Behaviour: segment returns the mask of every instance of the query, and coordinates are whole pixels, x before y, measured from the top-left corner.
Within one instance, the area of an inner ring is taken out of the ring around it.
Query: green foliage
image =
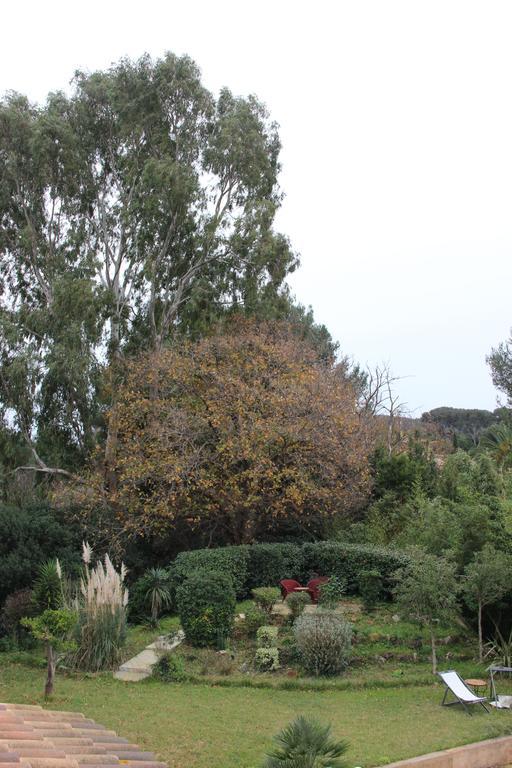
[[[233,626],[236,598],[231,577],[225,573],[214,571],[200,571],[188,577],[178,588],[176,594],[178,612],[182,626],[188,642],[192,645],[200,647],[216,645],[219,632],[229,636]]]
[[[276,586],[282,579],[289,578],[293,575],[297,574],[300,568],[300,546],[292,543],[262,543],[249,546],[245,548],[248,557],[247,566],[247,591],[255,587],[264,586]]]
[[[432,654],[432,670],[434,674],[437,670],[437,665],[434,628],[439,623],[446,623],[454,620],[458,612],[458,605],[457,598],[459,590],[455,572],[455,565],[448,560],[418,550],[406,568],[401,571],[397,572],[397,585],[395,589],[395,596],[399,610],[419,624],[428,628],[431,636]]]
[[[62,573],[59,573],[60,565],[58,560],[49,560],[39,566],[37,575],[33,587],[33,596],[34,604],[39,612],[49,609],[57,610],[63,607],[64,598],[63,594]]]
[[[168,571],[163,568],[152,568],[147,571],[144,577],[146,590],[145,593],[145,602],[150,612],[152,622],[155,626],[162,611],[170,608],[172,603],[172,594]]]
[[[479,651],[479,660],[483,661],[483,643],[482,612],[483,608],[502,598],[510,588],[510,578],[512,574],[512,562],[510,557],[496,550],[487,543],[482,550],[476,553],[464,572],[462,584],[462,591],[466,604],[472,609],[477,611],[478,621]]]
[[[280,600],[281,596],[280,590],[275,587],[260,587],[252,590],[252,595],[255,603],[259,607],[269,615],[270,615],[275,604]]]
[[[486,657],[490,657],[496,666],[512,667],[512,627],[507,636],[502,633],[497,625],[495,625],[495,634],[492,640],[486,644],[487,654],[486,652]]]
[[[68,610],[62,610],[48,609],[36,617],[31,618],[27,617],[21,620],[21,624],[28,629],[37,640],[50,644],[56,648],[65,646],[70,637],[72,631],[76,624],[76,613]]]
[[[357,594],[359,574],[362,570],[376,568],[382,575],[384,596],[390,596],[393,585],[393,576],[398,567],[403,567],[408,561],[407,555],[397,550],[376,546],[335,541],[321,541],[304,544],[258,544],[197,550],[179,553],[172,566],[176,584],[180,584],[188,574],[192,574],[199,569],[218,570],[231,575],[238,599],[249,596],[251,585],[261,584],[258,568],[264,565],[264,572],[273,578],[274,573],[282,578],[294,578],[306,583],[315,574],[337,577],[347,582],[347,594]],[[275,555],[279,570],[273,571],[270,561]]]
[[[382,578],[380,572],[375,569],[370,569],[368,570],[364,570],[360,573],[358,585],[359,589],[359,593],[363,601],[364,606],[367,611],[370,611],[374,609],[382,594]]]
[[[197,66],[187,57],[168,53],[161,59],[122,60],[105,72],[76,72],[70,93],[52,92],[41,106],[33,106],[26,97],[10,92],[0,102],[0,271],[4,277],[0,315],[1,373],[0,400],[15,411],[16,435],[36,435],[37,449],[49,464],[75,469],[95,446],[104,403],[100,398],[106,353],[109,362],[150,345],[157,348],[177,331],[192,337],[201,335],[235,308],[248,314],[287,313],[290,304],[285,279],[298,263],[286,237],[274,231],[274,219],[281,200],[278,185],[280,143],[276,126],[256,97],[235,97],[225,87],[216,98],[202,84]],[[116,253],[115,265],[108,254]]]
[[[185,579],[200,570],[217,571],[229,577],[235,590],[237,598],[243,598],[247,596],[248,560],[248,547],[235,546],[217,548],[194,550],[180,553],[176,558],[173,565],[174,578],[177,584],[181,584]]]
[[[275,647],[260,647],[256,650],[255,657],[255,666],[261,671],[276,671],[279,667],[279,650]]]
[[[255,635],[257,631],[260,627],[265,625],[268,620],[268,616],[267,613],[257,606],[251,604],[245,611],[244,628],[249,637]]]
[[[468,409],[448,407],[439,407],[422,414],[422,421],[437,424],[445,430],[453,434],[457,437],[461,436],[467,439],[468,446],[476,446],[482,433],[497,421],[497,413],[482,409]]]
[[[403,567],[408,561],[407,555],[400,551],[376,546],[327,541],[303,544],[301,548],[302,562],[298,580],[308,581],[314,573],[324,576],[336,576],[347,582],[347,594],[357,594],[359,573],[363,570],[375,568],[382,574],[384,593],[388,596],[392,590],[393,576],[397,568]]]
[[[259,648],[273,648],[277,647],[278,628],[274,626],[261,626],[256,633],[256,638],[257,644]]]
[[[290,608],[292,620],[293,621],[301,615],[307,605],[311,605],[311,596],[306,592],[293,592],[286,597],[286,605]]]
[[[275,738],[276,746],[274,750],[269,753],[262,768],[347,768],[348,764],[343,758],[348,748],[348,742],[332,739],[330,725],[325,726],[304,716],[300,716],[280,732]]]
[[[69,520],[64,521],[62,516],[44,503],[21,508],[0,505],[0,606],[8,595],[20,588],[31,587],[40,565],[51,557],[58,558],[62,565],[70,572],[79,568],[80,560],[77,554],[81,541],[81,530]]]
[[[497,347],[492,349],[490,354],[487,358],[487,362],[491,370],[493,384],[506,395],[508,404],[512,406],[512,336],[507,340],[499,344]]]
[[[2,631],[11,636],[15,642],[23,644],[26,635],[21,624],[21,619],[28,617],[33,617],[36,611],[33,601],[32,591],[29,589],[23,589],[15,592],[8,596],[0,615],[0,627]]]
[[[510,557],[498,551],[491,544],[486,544],[481,551],[476,553],[465,569],[462,584],[462,593],[468,606],[474,609],[479,605],[486,606],[500,599],[510,587],[510,581],[512,573],[512,563]]]
[[[328,582],[319,586],[319,604],[324,608],[335,608],[346,592],[346,581],[338,576],[331,576]]]
[[[184,661],[182,657],[171,652],[167,652],[160,655],[152,670],[152,675],[163,682],[183,682],[186,678],[186,674]]]
[[[302,664],[308,673],[316,676],[323,675],[334,675],[339,673],[348,665],[351,652],[352,634],[352,627],[337,612],[322,610],[312,614],[303,613],[296,621],[293,628],[296,643]]]

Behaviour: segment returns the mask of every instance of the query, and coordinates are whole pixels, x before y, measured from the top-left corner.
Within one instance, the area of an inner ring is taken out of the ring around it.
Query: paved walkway
[[[155,641],[149,645],[141,652],[120,666],[119,670],[114,673],[115,678],[123,681],[132,682],[143,680],[151,675],[153,666],[158,660],[160,651],[172,651],[184,640],[184,632],[180,630],[173,635],[171,639],[165,636],[161,636]]]

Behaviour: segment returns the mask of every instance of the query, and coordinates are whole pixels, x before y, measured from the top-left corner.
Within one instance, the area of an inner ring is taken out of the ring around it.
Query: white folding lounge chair
[[[475,695],[465,683],[458,673],[452,669],[448,671],[438,673],[446,686],[442,704],[444,706],[448,706],[459,703],[463,706],[467,713],[471,715],[467,705],[472,704],[480,704],[488,714],[491,711],[484,705],[488,697],[480,697]],[[449,691],[453,694],[457,700],[452,702],[445,702]]]

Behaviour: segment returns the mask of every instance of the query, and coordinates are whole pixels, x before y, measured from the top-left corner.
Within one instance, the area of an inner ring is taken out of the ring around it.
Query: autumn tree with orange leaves
[[[155,539],[166,538],[171,534],[209,544],[244,543],[286,535],[323,534],[335,516],[350,518],[365,499],[369,481],[367,425],[358,416],[355,392],[344,368],[321,363],[310,345],[291,333],[287,326],[260,325],[242,320],[226,333],[143,356],[128,363],[125,382],[118,392],[117,420],[119,436],[115,464],[116,488],[106,499],[125,535]]]

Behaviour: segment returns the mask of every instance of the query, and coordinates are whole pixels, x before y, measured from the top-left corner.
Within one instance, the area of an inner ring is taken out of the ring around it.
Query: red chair
[[[318,577],[309,581],[307,585],[310,596],[313,603],[318,603],[319,596],[320,592],[320,586],[327,583],[329,581],[329,577]]]
[[[283,601],[286,599],[287,595],[292,593],[298,588],[302,586],[298,581],[291,579],[284,579],[279,582]]]

